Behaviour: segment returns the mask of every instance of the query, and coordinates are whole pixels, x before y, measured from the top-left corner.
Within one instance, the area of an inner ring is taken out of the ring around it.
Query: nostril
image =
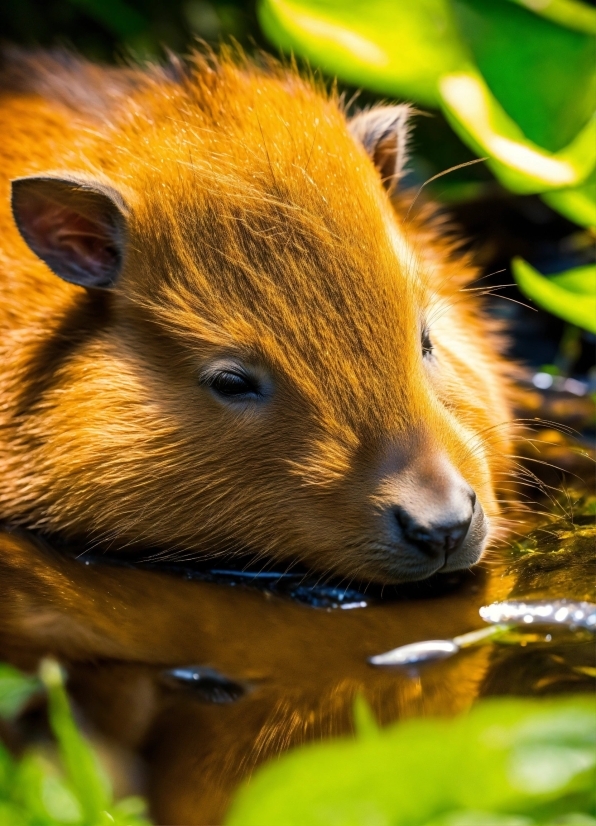
[[[468,532],[472,520],[473,508],[468,517],[457,521],[453,520],[427,525],[421,524],[407,512],[401,508],[395,508],[394,513],[404,538],[411,544],[428,556],[435,557],[443,556],[448,557],[457,551],[461,546]]]
[[[471,520],[471,515],[470,518],[457,524],[444,529],[444,546],[447,557],[460,547],[468,531]]]

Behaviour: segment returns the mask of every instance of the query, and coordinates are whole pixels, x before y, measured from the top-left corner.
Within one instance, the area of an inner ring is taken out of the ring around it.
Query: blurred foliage
[[[387,0],[260,0],[260,18],[266,34],[283,49],[307,56],[312,62],[339,77],[381,92],[408,98],[425,105],[441,107],[456,130],[475,151],[486,154],[495,175],[514,191],[539,192],[579,185],[585,181],[596,164],[596,124],[593,119],[596,101],[596,75],[594,68],[596,41],[596,11],[571,0],[557,3],[566,9],[565,25],[559,25],[541,12],[548,3],[532,4],[532,11],[508,0],[420,0],[417,4]]]
[[[165,48],[182,53],[188,50],[197,37],[210,43],[232,38],[247,46],[252,38],[258,37],[258,29],[252,5],[240,0],[225,0],[221,3],[204,0],[100,0],[20,0],[12,3],[0,3],[0,31],[2,39],[33,47],[63,45],[73,48],[94,59],[112,61],[115,56],[144,58],[162,56]]]
[[[480,72],[492,93],[529,140],[552,152],[557,152],[570,143],[592,117],[596,106],[596,75],[594,71],[596,23],[596,11],[577,3],[526,3],[527,7],[502,0],[455,0],[454,7],[460,31]],[[559,26],[543,13],[554,6],[567,8],[569,16]],[[533,13],[529,8],[536,8],[540,13]],[[504,54],[508,61],[503,65]],[[580,12],[581,18],[573,18]]]
[[[114,803],[109,781],[91,747],[78,730],[72,715],[60,668],[55,661],[46,660],[41,663],[40,678],[27,676],[8,665],[0,665],[0,718],[10,721],[14,720],[35,694],[46,691],[50,726],[56,741],[58,760],[40,748],[27,750],[16,759],[0,741],[0,826],[61,826],[66,823],[75,826],[150,826],[144,814],[145,806],[141,799],[131,797]]]
[[[521,291],[543,308],[557,315],[572,324],[579,326],[596,334],[596,265],[584,266],[546,278],[522,259],[518,258],[512,261],[513,272]]]
[[[227,817],[227,826],[370,826],[582,826],[595,826],[596,707],[592,698],[581,697],[550,700],[498,699],[479,703],[470,713],[452,720],[416,719],[378,730],[370,713],[357,712],[356,740],[339,740],[305,746],[264,767],[238,794]]]
[[[539,193],[551,207],[581,226],[596,227],[596,10],[577,0],[548,0],[538,3],[527,0],[419,0],[415,3],[376,0],[261,0],[258,13],[266,35],[280,47],[306,57],[315,65],[351,83],[441,109],[454,131],[478,155],[483,157],[499,182],[516,194]],[[524,272],[522,291],[539,305],[588,330],[594,330],[590,313],[596,299],[591,279],[583,278],[584,292],[569,288],[568,272],[547,291],[542,277],[528,275],[527,264],[514,267],[515,277]]]
[[[160,57],[166,48],[185,53],[197,37],[213,44],[233,38],[250,51],[261,44],[261,28],[274,45],[308,58],[312,65],[359,87],[412,100],[442,111],[426,129],[420,118],[416,133],[418,177],[431,177],[442,170],[472,159],[447,126],[477,155],[487,158],[488,167],[502,185],[519,194],[538,193],[550,207],[583,227],[596,227],[596,71],[596,10],[578,0],[312,0],[60,0],[21,0],[0,5],[0,30],[4,39],[32,46],[70,45],[92,58],[105,60]],[[455,203],[486,196],[490,179],[478,166],[456,172],[432,191],[445,202]],[[540,304],[540,299],[527,290],[526,294]],[[578,299],[570,292],[567,303]]]
[[[0,719],[9,720],[16,718],[29,699],[43,687],[37,677],[27,676],[10,666],[0,663]]]

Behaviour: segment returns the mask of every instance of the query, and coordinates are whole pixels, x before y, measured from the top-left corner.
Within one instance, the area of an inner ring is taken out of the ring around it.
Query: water
[[[122,790],[146,791],[156,823],[219,824],[233,790],[259,763],[297,744],[351,732],[353,697],[362,692],[381,724],[418,715],[453,714],[466,709],[479,697],[510,694],[535,696],[594,690],[594,634],[588,630],[589,607],[574,627],[556,622],[556,612],[571,605],[561,600],[594,603],[594,519],[585,503],[571,509],[565,496],[562,505],[571,515],[527,534],[514,548],[504,548],[481,568],[408,587],[381,590],[360,585],[345,591],[332,583],[313,588],[299,571],[286,578],[277,571],[264,572],[168,566],[164,569],[92,563],[39,550],[40,564],[21,573],[4,609],[6,616],[18,617],[19,605],[29,605],[42,577],[46,602],[35,610],[36,635],[45,622],[69,674],[69,687],[89,730],[108,749]],[[368,658],[393,649],[437,640],[458,641],[452,656],[427,662],[408,662],[400,669],[372,667]],[[32,668],[39,653],[28,642],[29,626],[16,620],[10,634],[16,663]],[[467,645],[471,634],[487,626],[479,613],[486,608],[486,619],[515,621],[505,635]],[[94,628],[87,641],[95,653],[92,660],[70,640],[73,625]],[[548,603],[554,607],[549,626],[516,621]]]
[[[548,626],[568,628],[573,631],[580,628],[596,632],[596,604],[566,599],[555,599],[551,600],[511,600],[480,607],[479,616],[487,622],[493,623],[492,627],[481,629],[457,636],[450,640],[428,640],[409,644],[369,658],[371,665],[386,667],[415,665],[440,659],[459,653],[462,649],[495,641],[510,642],[515,636],[510,633],[518,626]],[[553,635],[549,634],[544,639],[548,642],[552,641]]]
[[[507,601],[482,607],[479,612],[481,617],[488,622],[495,623],[503,623],[564,626],[573,630],[579,628],[596,631],[596,604],[584,601],[575,601],[567,599],[555,599],[551,600]]]
[[[262,761],[298,743],[351,731],[351,705],[356,692],[363,692],[381,724],[409,716],[456,713],[469,707],[477,697],[504,694],[538,695],[593,690],[594,658],[593,635],[584,629],[520,626],[500,641],[464,648],[456,656],[399,670],[372,668],[367,659],[380,652],[424,640],[460,638],[484,625],[479,612],[485,605],[557,598],[593,601],[593,529],[577,515],[573,526],[566,520],[529,536],[520,549],[505,554],[501,562],[463,576],[433,593],[394,596],[386,602],[371,600],[366,608],[351,611],[308,605],[262,587],[233,586],[140,570],[94,568],[98,591],[111,590],[118,579],[120,600],[106,621],[107,636],[119,636],[128,661],[108,650],[101,664],[78,663],[71,668],[71,689],[97,728],[142,757],[147,769],[156,820],[163,823],[220,823],[226,803],[240,779]]]

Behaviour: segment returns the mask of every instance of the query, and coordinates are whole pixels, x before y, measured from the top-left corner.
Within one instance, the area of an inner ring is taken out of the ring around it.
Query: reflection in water
[[[590,630],[596,630],[596,604],[584,601],[575,601],[567,599],[543,600],[514,600],[494,603],[489,606],[485,606],[480,609],[480,616],[488,622],[497,623],[521,623],[537,625],[558,625],[572,629],[583,628]]]
[[[580,635],[561,636],[529,629],[507,640],[462,650],[450,659],[398,669],[373,668],[366,660],[377,653],[424,640],[456,638],[479,628],[479,609],[496,601],[557,599],[594,600],[593,518],[578,516],[577,509],[572,522],[565,518],[527,536],[519,545],[500,554],[498,561],[451,580],[402,591],[383,601],[356,589],[357,601],[369,601],[367,608],[341,611],[342,600],[330,594],[341,609],[308,605],[279,589],[246,587],[179,573],[82,562],[34,543],[30,538],[7,533],[0,537],[0,580],[4,586],[0,641],[2,657],[31,670],[41,654],[54,653],[67,667],[71,692],[91,730],[122,752],[141,758],[155,821],[172,824],[212,824],[220,822],[233,789],[257,764],[298,743],[351,732],[353,698],[358,691],[366,697],[381,724],[411,716],[455,713],[467,708],[479,696],[502,694],[541,694],[593,690],[593,644]]]
[[[468,707],[485,672],[486,651],[471,652],[432,668],[397,675],[372,668],[366,658],[389,647],[443,634],[454,636],[476,627],[479,607],[487,602],[490,577],[482,570],[462,577],[457,590],[433,597],[374,604],[363,610],[330,610],[315,608],[254,589],[228,586],[132,568],[88,565],[41,548],[24,547],[24,539],[6,536],[0,558],[2,582],[11,581],[0,645],[15,664],[32,669],[39,655],[50,650],[66,664],[72,695],[96,731],[143,757],[147,767],[148,789],[158,823],[217,823],[236,784],[261,761],[295,744],[351,731],[351,706],[356,692],[364,693],[381,723],[412,715],[453,712]],[[236,703],[209,703],[171,674],[198,665],[243,688],[244,694]]]
[[[194,666],[187,666],[164,670],[164,679],[170,683],[185,687],[193,692],[194,697],[198,698],[210,703],[226,703],[238,701],[246,692],[247,688],[230,680],[213,669]]]
[[[103,564],[107,561],[113,565],[168,573],[185,579],[224,584],[230,587],[245,586],[264,592],[271,596],[280,596],[315,608],[353,610],[375,604],[407,599],[438,596],[452,591],[458,587],[466,572],[433,575],[425,580],[406,584],[385,584],[350,580],[350,584],[346,586],[345,581],[337,582],[331,577],[318,575],[314,578],[307,568],[293,561],[289,570],[284,570],[271,561],[267,562],[248,556],[236,555],[228,568],[223,567],[220,558],[215,565],[212,560],[194,559],[183,564],[166,560],[155,562],[156,557],[164,555],[149,552],[115,558],[104,555],[99,558],[87,553],[84,548],[79,551],[80,555],[84,555],[86,564]],[[66,551],[73,555],[72,547]]]

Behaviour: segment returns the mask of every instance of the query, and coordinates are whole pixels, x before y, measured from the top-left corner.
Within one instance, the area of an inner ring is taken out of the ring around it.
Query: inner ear
[[[384,185],[389,191],[393,191],[403,174],[407,158],[407,147],[410,129],[409,120],[412,111],[409,105],[402,104],[394,106],[378,106],[359,113],[350,120],[348,126],[352,135],[364,148],[379,171]]]
[[[16,224],[22,236],[32,251],[48,265],[58,276],[67,281],[88,288],[108,289],[114,286],[122,269],[126,237],[126,206],[120,194],[110,186],[69,177],[45,175],[24,177],[12,180],[12,208]]]

